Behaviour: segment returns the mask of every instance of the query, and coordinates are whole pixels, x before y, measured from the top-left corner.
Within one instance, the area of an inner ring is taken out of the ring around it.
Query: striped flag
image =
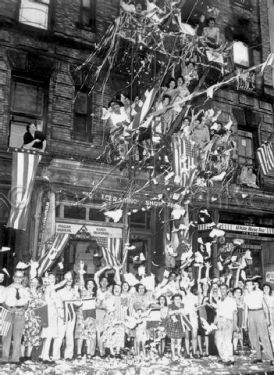
[[[76,313],[75,308],[76,308],[75,304],[76,300],[72,300],[68,301],[63,301],[64,311],[64,320],[65,322],[72,321],[76,319]]]
[[[183,187],[192,186],[197,173],[197,166],[195,154],[195,146],[185,137],[175,133],[172,137],[173,164],[173,168],[175,175],[174,180],[175,184]]]
[[[0,336],[6,336],[11,326],[12,319],[12,315],[10,311],[6,309],[2,306],[0,306]]]
[[[190,331],[192,330],[192,326],[189,319],[186,315],[180,315],[181,319],[181,323],[183,328],[183,331]]]
[[[57,233],[56,237],[50,249],[45,255],[39,262],[39,266],[37,271],[38,275],[38,276],[42,276],[52,265],[58,257],[62,252],[69,238],[69,234],[63,233]]]
[[[94,238],[101,247],[104,259],[105,259],[106,264],[113,267],[122,265],[126,254],[122,254],[121,246],[122,242],[122,238],[97,237]],[[122,257],[123,255],[123,259],[121,259]]]
[[[88,318],[89,317],[96,319],[96,298],[86,298],[82,300],[82,308],[83,316],[84,320]]]
[[[136,129],[141,125],[148,113],[151,108],[153,103],[155,99],[155,97],[159,89],[153,88],[151,90],[147,90],[145,93],[145,99],[140,111],[135,115],[133,120],[132,123],[132,129]]]
[[[11,199],[11,210],[9,219],[7,225],[9,227],[20,230],[26,230],[29,207],[36,174],[37,168],[41,158],[41,155],[19,152],[13,152],[12,161],[12,176]]]
[[[270,143],[265,143],[260,146],[257,150],[257,155],[258,161],[264,175],[267,176],[273,176],[274,174],[274,151],[272,143],[268,142]]]

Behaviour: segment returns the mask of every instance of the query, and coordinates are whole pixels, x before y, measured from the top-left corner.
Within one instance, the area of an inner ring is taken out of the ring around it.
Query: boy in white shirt
[[[234,299],[228,296],[228,286],[225,284],[221,284],[220,289],[221,299],[217,303],[217,314],[215,319],[215,323],[218,328],[215,334],[215,340],[219,355],[221,359],[225,365],[231,365],[234,363],[233,350],[233,345],[232,341],[233,337],[233,332],[237,326],[237,307],[236,303]]]

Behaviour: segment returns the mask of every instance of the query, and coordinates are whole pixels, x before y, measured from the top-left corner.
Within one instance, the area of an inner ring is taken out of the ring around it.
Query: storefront
[[[106,265],[106,255],[104,248],[112,251],[118,261],[122,264],[125,254],[125,243],[130,242],[130,249],[126,254],[124,266],[128,272],[137,273],[138,265],[142,263],[146,266],[147,273],[153,272],[157,272],[157,270],[164,261],[163,240],[163,226],[160,222],[159,209],[152,207],[144,209],[146,210],[129,209],[128,212],[124,212],[120,220],[116,223],[110,218],[104,215],[104,201],[100,199],[96,198],[93,203],[83,204],[76,204],[71,201],[66,200],[62,201],[57,196],[55,215],[55,238],[62,235],[66,235],[66,242],[62,243],[63,249],[57,252],[59,254],[51,265],[51,269],[55,269],[60,275],[69,270],[78,271],[80,259],[84,261],[86,268],[86,272],[88,276],[93,276],[95,272]],[[50,243],[47,252],[54,245]]]
[[[223,260],[233,255],[239,258],[249,249],[253,260],[247,265],[246,275],[263,275],[263,280],[266,280],[274,282],[274,278],[272,276],[274,269],[274,251],[271,250],[274,248],[274,228],[251,225],[234,224],[224,223],[219,223],[218,228],[224,231],[225,235],[216,239],[217,258],[221,256]],[[205,242],[213,240],[209,236],[211,229],[210,224],[201,224],[197,227],[199,235],[203,240]]]

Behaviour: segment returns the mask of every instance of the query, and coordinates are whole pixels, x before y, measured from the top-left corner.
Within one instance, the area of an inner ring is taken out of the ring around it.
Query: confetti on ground
[[[274,374],[274,366],[270,366],[268,361],[264,361],[262,364],[254,365],[250,356],[239,356],[235,358],[235,364],[230,367],[218,362],[218,357],[211,356],[207,358],[195,359],[186,359],[182,358],[172,362],[170,356],[165,356],[161,358],[147,358],[125,357],[122,359],[115,359],[109,358],[103,359],[95,357],[92,361],[87,361],[84,357],[82,360],[64,361],[58,361],[58,363],[50,364],[37,363],[30,361],[23,363],[19,366],[12,364],[0,365],[0,375],[64,375],[71,375],[75,374],[80,375],[180,375],[207,375],[214,374],[218,375],[245,374]]]

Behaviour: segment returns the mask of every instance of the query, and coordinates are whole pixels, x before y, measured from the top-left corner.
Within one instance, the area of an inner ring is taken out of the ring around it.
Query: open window
[[[21,0],[20,4],[19,13],[19,22],[28,25],[38,28],[46,30],[48,29],[49,13],[50,0]]]
[[[45,95],[45,89],[42,82],[34,81],[30,79],[26,79],[19,77],[13,77],[12,82],[11,91],[10,114],[11,112],[9,146],[10,147],[21,148],[23,143],[23,136],[26,130],[26,125],[32,122],[36,123],[37,130],[44,132]]]
[[[235,65],[240,67],[247,68],[250,66],[250,58],[249,49],[247,45],[241,41],[234,41],[233,44],[233,61]]]
[[[254,166],[255,161],[254,154],[255,156],[254,144],[253,133],[251,132],[246,131],[238,130],[238,160],[240,165],[253,166]]]

